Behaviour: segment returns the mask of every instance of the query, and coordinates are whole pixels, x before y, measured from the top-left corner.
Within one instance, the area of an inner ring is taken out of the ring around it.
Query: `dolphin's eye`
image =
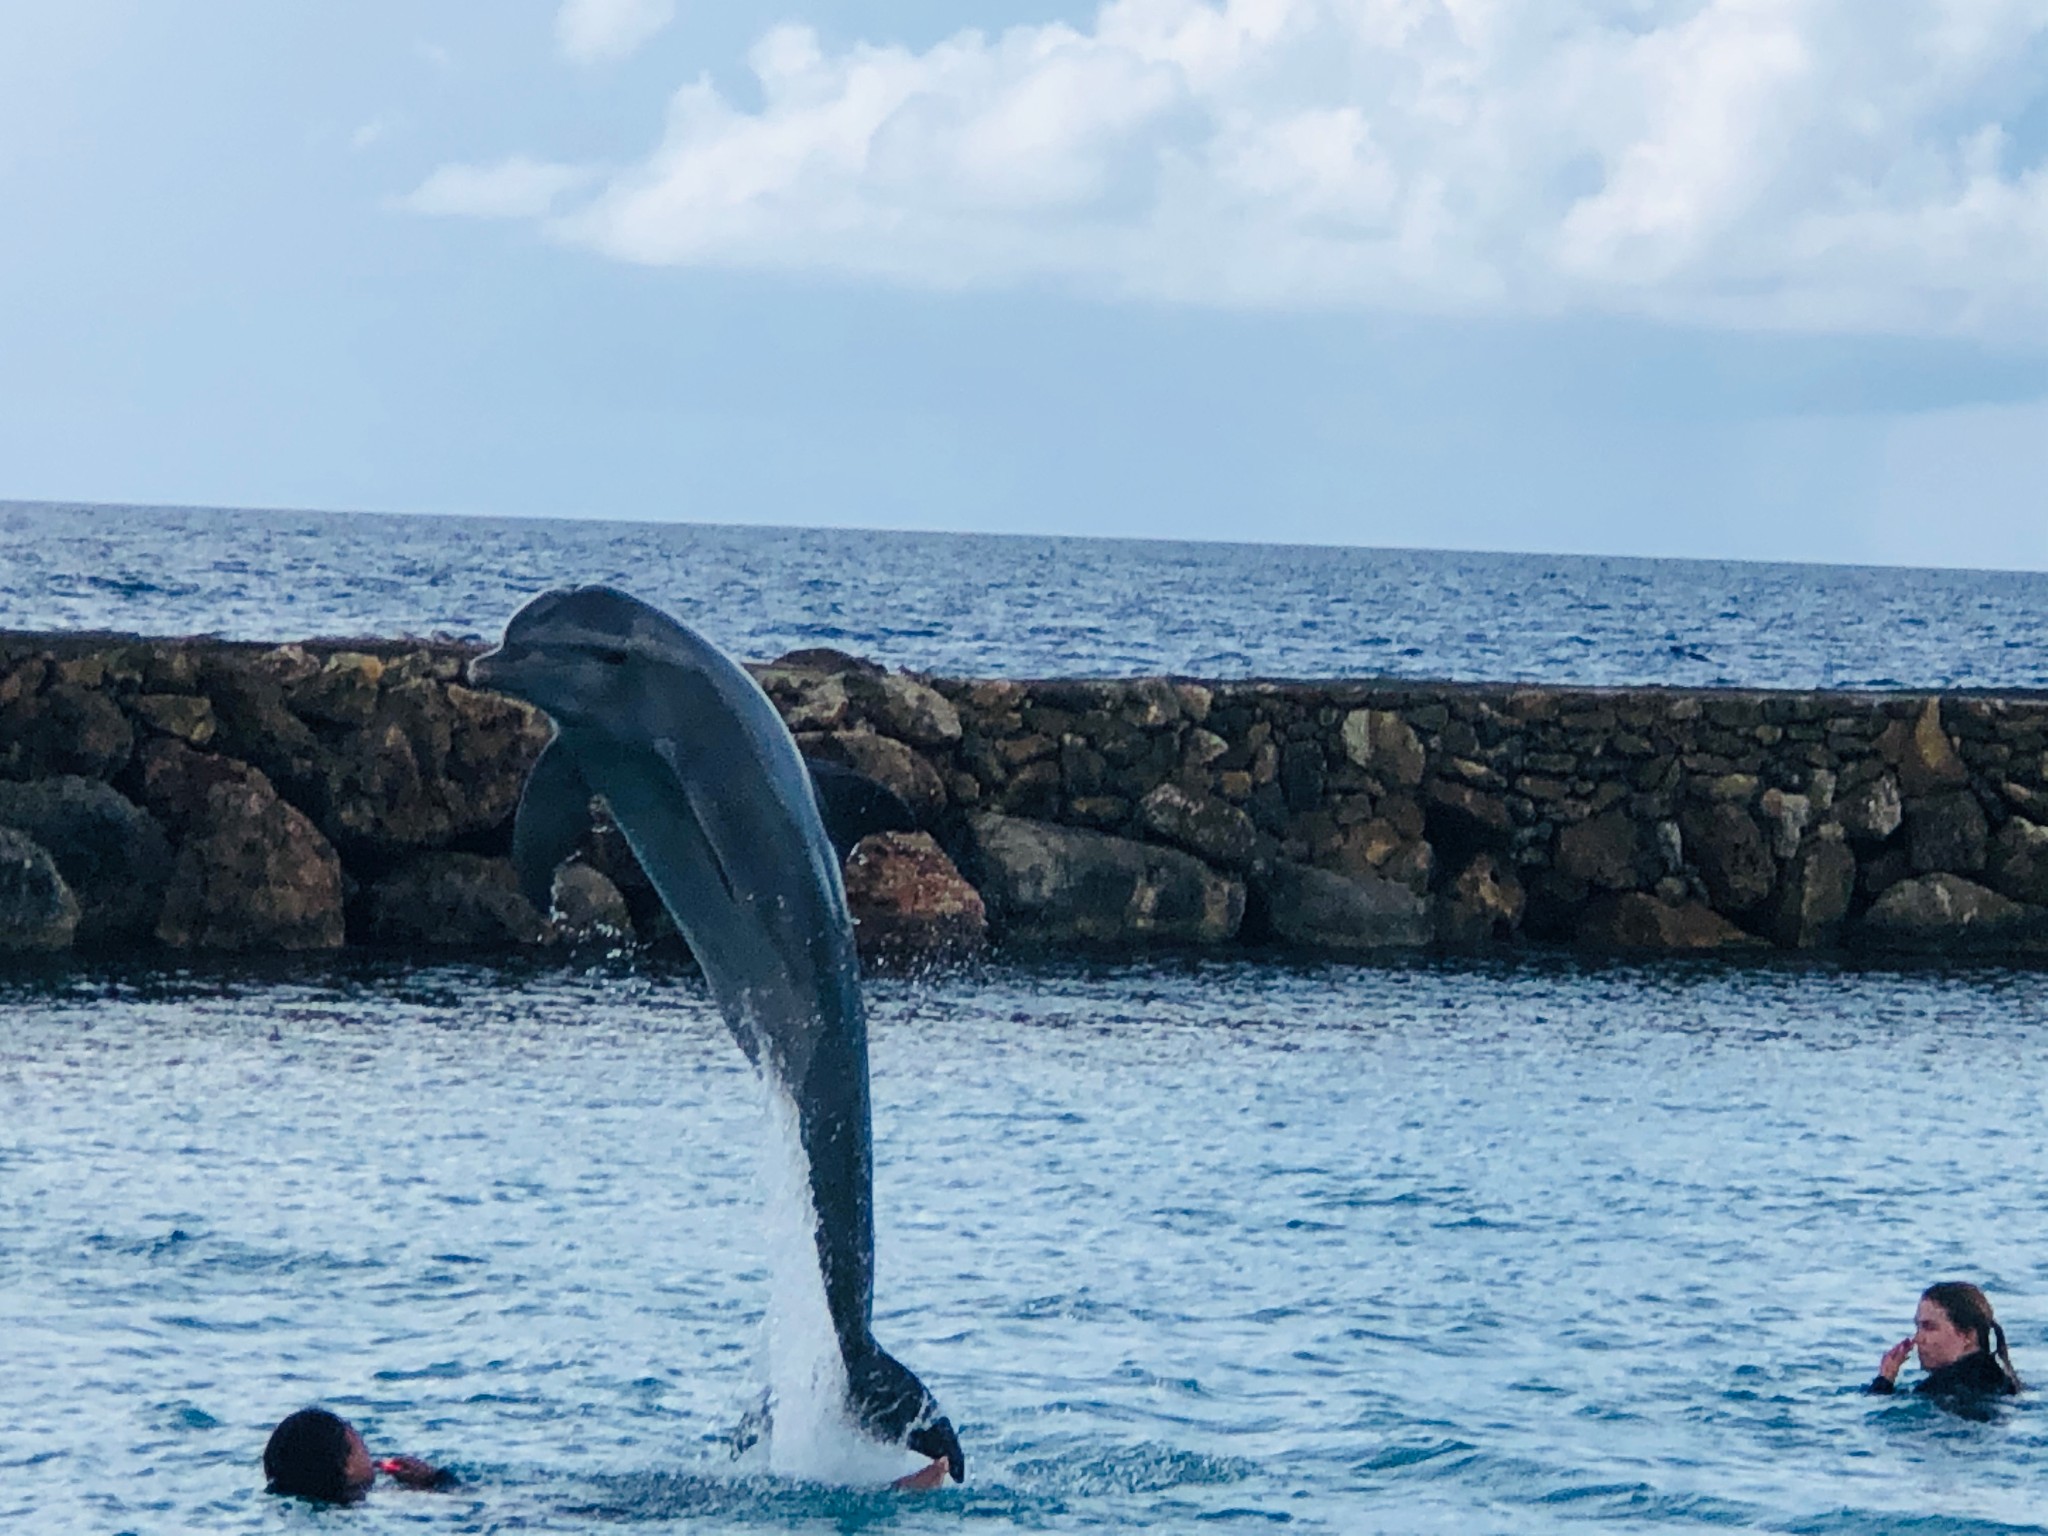
[[[598,659],[607,666],[624,666],[629,658],[625,652],[616,650],[606,650],[597,653]]]

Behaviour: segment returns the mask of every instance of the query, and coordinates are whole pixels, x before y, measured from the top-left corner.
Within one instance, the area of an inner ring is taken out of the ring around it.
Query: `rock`
[[[219,784],[244,785],[259,781],[268,789],[268,780],[256,769],[231,757],[196,750],[180,739],[160,738],[145,742],[136,760],[136,771],[124,780],[150,812],[176,836],[181,836],[192,822],[205,811],[209,791]]]
[[[1989,832],[1987,820],[1974,794],[1966,790],[1956,790],[1909,802],[1906,809],[1907,847],[1915,873],[1937,872],[1974,873],[1984,870]]]
[[[1743,913],[1755,907],[1770,894],[1777,872],[1763,835],[1753,818],[1737,803],[1722,801],[1686,810],[1681,822],[1684,838],[1716,910],[1727,913]]]
[[[839,763],[893,791],[909,807],[919,824],[930,825],[947,805],[947,789],[937,770],[921,755],[900,741],[866,731],[842,731],[798,738],[804,754]]]
[[[237,950],[298,950],[336,948],[344,942],[342,870],[337,853],[307,817],[280,798],[262,772],[227,759],[215,759],[229,772],[211,769],[199,804],[185,806],[185,838],[178,852],[156,931],[158,940],[173,947]],[[189,759],[182,765],[188,775],[181,788],[190,797],[200,776]],[[207,757],[184,748],[190,760]]]
[[[1426,790],[1427,797],[1431,803],[1465,825],[1466,831],[1483,836],[1503,837],[1513,829],[1513,818],[1505,802],[1499,797],[1462,782],[1438,778],[1431,781]]]
[[[793,650],[777,658],[771,665],[776,668],[819,672],[829,674],[858,674],[876,676],[882,675],[885,670],[880,663],[829,647],[810,647]]]
[[[1378,877],[1353,877],[1288,861],[1277,861],[1257,880],[1264,927],[1270,936],[1286,944],[1339,953],[1357,953],[1389,948],[1420,947],[1433,937],[1428,902],[1404,884]]]
[[[1721,801],[1746,806],[1756,798],[1759,786],[1757,775],[1745,773],[1725,773],[1711,778],[1700,787],[1703,797],[1711,801]]]
[[[197,746],[203,746],[214,737],[216,725],[211,701],[202,696],[183,694],[140,694],[127,700],[129,712],[148,729],[154,732],[175,737]]]
[[[1465,945],[1512,938],[1519,928],[1527,906],[1527,895],[1510,867],[1490,853],[1480,853],[1454,878],[1438,911],[1438,936],[1448,943]]]
[[[298,716],[336,726],[360,728],[368,725],[375,716],[386,664],[376,656],[351,652],[336,652],[315,671],[294,684],[285,696],[286,705]]]
[[[2006,822],[1991,843],[1987,866],[1987,883],[1998,892],[2016,901],[2048,906],[2048,828],[2015,816]]]
[[[389,668],[370,723],[346,734],[331,749],[317,745],[304,756],[289,751],[284,782],[336,843],[380,858],[438,847],[506,823],[515,808],[528,771],[550,734],[544,717],[529,706],[502,696],[440,681],[418,680],[391,685]]]
[[[1898,781],[1891,774],[1884,774],[1839,793],[1836,802],[1837,819],[1851,838],[1866,842],[1881,842],[1889,838],[1903,822],[1903,802]]]
[[[879,732],[914,746],[928,748],[948,747],[962,740],[962,726],[956,707],[933,688],[901,674],[868,675],[856,673],[843,678],[850,697]]]
[[[21,784],[0,782],[0,825],[14,828],[34,840],[51,855],[77,901],[80,914],[74,941],[80,946],[140,938],[153,932],[170,866],[170,843],[156,821],[102,780],[63,776]]]
[[[1600,815],[1564,828],[1558,835],[1554,864],[1567,878],[1601,889],[1622,890],[1640,888],[1654,871],[1647,870],[1636,823],[1627,814],[1617,811]]]
[[[1347,714],[1340,729],[1344,754],[1355,765],[1386,780],[1390,785],[1411,789],[1421,785],[1425,769],[1425,752],[1415,732],[1398,714],[1384,710],[1358,709]]]
[[[1622,951],[1679,952],[1759,947],[1763,941],[1735,926],[1709,907],[1694,901],[1673,907],[1648,894],[1633,892],[1599,899],[1583,914],[1576,935],[1579,942],[1591,948]]]
[[[1968,770],[1942,727],[1940,698],[1929,697],[1909,730],[1899,721],[1886,731],[1879,744],[1880,751],[1897,763],[1901,785],[1908,797],[1926,796],[1940,790],[1959,788],[1968,783]]]
[[[475,948],[498,948],[545,943],[555,937],[554,931],[521,892],[510,860],[463,853],[434,852],[421,855],[372,887],[365,901],[367,938],[377,944]]]
[[[845,726],[853,704],[843,676],[795,674],[787,678],[777,678],[770,693],[791,733],[837,730]]]
[[[80,920],[80,908],[49,853],[26,834],[0,825],[0,951],[57,951],[70,945]]]
[[[866,837],[851,853],[845,867],[846,895],[854,918],[856,942],[863,954],[910,956],[972,953],[985,947],[988,923],[984,901],[927,833],[884,832]]]
[[[104,694],[75,685],[57,684],[38,695],[24,695],[0,711],[0,776],[27,780],[61,774],[110,779],[126,766],[134,749],[134,730],[123,710]]]
[[[1854,892],[1857,873],[1855,856],[1837,828],[1827,828],[1834,834],[1817,836],[1806,843],[1791,860],[1772,916],[1771,931],[1779,944],[1798,949],[1832,946],[1837,940]]]
[[[1161,784],[1138,803],[1135,816],[1141,829],[1225,868],[1241,870],[1251,863],[1259,837],[1249,815],[1227,801],[1206,795],[1195,795],[1173,783]]]
[[[574,859],[557,870],[552,887],[550,919],[561,936],[573,942],[633,943],[635,936],[635,926],[627,900],[613,880],[588,864]]]
[[[2000,786],[2001,792],[2014,811],[2019,815],[2038,824],[2048,825],[2048,793],[2019,783],[2008,781]]]
[[[1856,936],[1864,946],[1882,950],[1956,954],[1978,949],[2027,946],[2039,937],[2041,909],[2024,906],[1953,873],[1941,872],[1905,880],[1886,890],[1863,916]]]
[[[1771,851],[1776,858],[1787,861],[1797,853],[1812,813],[1812,802],[1805,796],[1773,788],[1764,791],[1758,803],[1758,813],[1767,832]]]
[[[1167,943],[1216,944],[1234,937],[1244,917],[1245,889],[1188,854],[1150,844],[1013,817],[983,813],[967,820],[968,873],[988,904],[990,920],[1002,936],[1031,942],[1125,944]]]

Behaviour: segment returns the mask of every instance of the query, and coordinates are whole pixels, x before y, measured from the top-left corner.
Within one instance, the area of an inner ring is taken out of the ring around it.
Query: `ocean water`
[[[969,676],[1415,677],[1611,684],[1957,688],[2048,688],[2048,574],[1951,571],[628,523],[498,520],[0,503],[0,628],[101,629],[262,639],[441,633],[487,639],[526,596],[567,582],[610,581],[678,614],[738,656],[763,660],[800,646],[833,645],[897,666]]]
[[[768,1263],[759,1216],[762,1112],[749,1078],[694,975],[620,963],[492,968],[339,960],[111,975],[58,968],[0,983],[0,1529],[54,1533],[232,1531],[1178,1531],[2007,1533],[2047,1531],[2048,1402],[2025,1396],[1982,1423],[1859,1391],[1929,1278],[1975,1275],[2001,1305],[2021,1372],[2048,1372],[2048,1254],[2040,1243],[2043,994],[2020,974],[1421,965],[1387,969],[1201,963],[973,970],[873,986],[880,1336],[940,1393],[971,1455],[968,1485],[917,1498],[778,1479],[732,1456],[727,1435],[755,1395]],[[465,1483],[447,1494],[380,1490],[359,1510],[327,1516],[261,1493],[258,1454],[270,1423],[314,1399],[354,1417],[376,1451],[410,1451],[453,1464]]]
[[[2041,1246],[2044,997],[2033,974],[1569,963],[1009,965],[873,980],[880,1337],[939,1393],[971,1454],[968,1486],[914,1499],[776,1474],[730,1439],[761,1390],[775,1241],[764,1218],[764,1105],[694,974],[631,958],[472,965],[345,957],[139,967],[10,961],[0,972],[0,1530],[71,1533],[225,1531],[1191,1531],[1992,1533],[2048,1531],[2048,1406],[2028,1395],[1982,1423],[1859,1391],[1931,1278],[1976,1277],[2000,1304],[2022,1373],[2048,1376],[2048,1251]],[[283,638],[371,633],[492,635],[525,595],[566,581],[613,580],[670,607],[743,656],[827,643],[907,666],[978,675],[1370,675],[1764,685],[2047,687],[2048,577],[833,532],[0,505],[0,625]],[[258,1455],[271,1423],[311,1400],[355,1418],[377,1452],[413,1451],[459,1468],[463,1486],[324,1514],[261,1494]]]

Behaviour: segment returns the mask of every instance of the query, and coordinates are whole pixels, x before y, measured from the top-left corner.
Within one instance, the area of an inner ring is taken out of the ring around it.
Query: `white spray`
[[[817,1246],[808,1161],[801,1143],[797,1106],[781,1087],[763,1079],[767,1132],[762,1168],[770,1294],[765,1323],[765,1348],[769,1395],[768,1467],[775,1474],[809,1481],[871,1487],[902,1475],[918,1462],[905,1448],[883,1445],[858,1429],[848,1413],[846,1373],[825,1296]]]

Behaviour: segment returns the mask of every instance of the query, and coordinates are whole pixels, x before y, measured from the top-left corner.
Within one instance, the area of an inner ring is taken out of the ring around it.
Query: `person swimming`
[[[1990,1300],[1979,1287],[1968,1282],[1946,1281],[1929,1286],[1922,1294],[1916,1309],[1914,1334],[1887,1349],[1881,1359],[1879,1373],[1866,1390],[1883,1396],[1897,1392],[1897,1377],[1908,1356],[1916,1352],[1925,1375],[1912,1389],[1918,1395],[1949,1399],[2009,1396],[2021,1391],[2021,1383],[2013,1367],[2004,1331],[1995,1318]]]
[[[439,1488],[451,1480],[450,1474],[415,1457],[398,1456],[372,1460],[362,1437],[350,1422],[324,1409],[315,1407],[298,1410],[279,1423],[270,1436],[262,1456],[269,1492],[342,1505],[362,1499],[381,1471],[402,1486],[417,1489]]]

